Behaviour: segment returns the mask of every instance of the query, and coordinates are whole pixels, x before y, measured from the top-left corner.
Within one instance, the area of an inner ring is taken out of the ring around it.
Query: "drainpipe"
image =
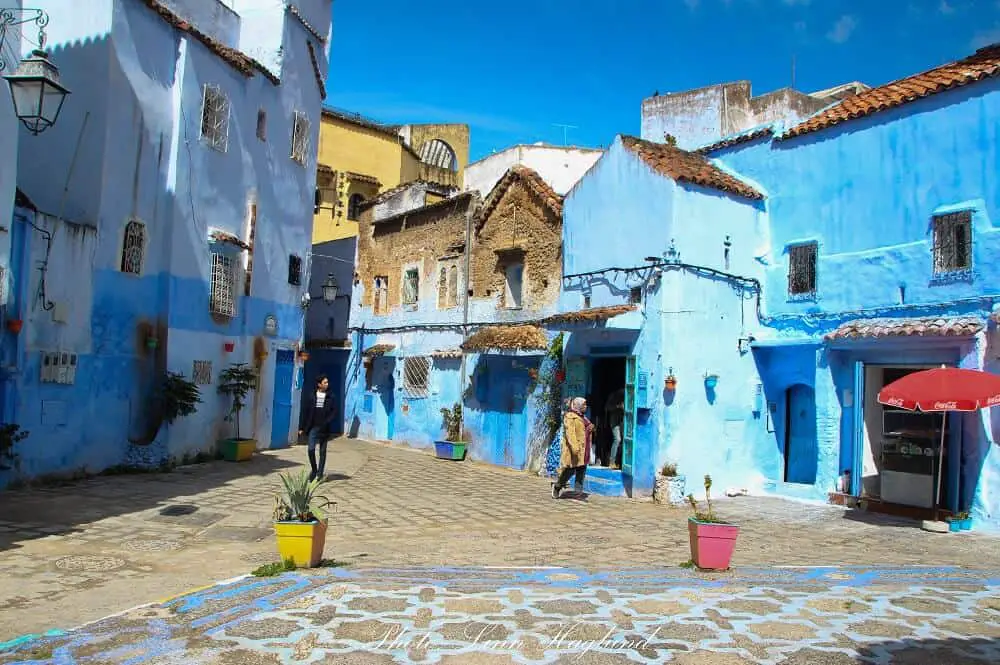
[[[468,337],[469,306],[471,285],[470,265],[471,261],[471,236],[473,212],[475,207],[471,198],[466,213],[466,222],[464,252],[464,262],[465,284],[463,308],[462,343],[463,347]],[[463,350],[461,357],[459,402],[461,402],[465,389],[467,377],[467,366],[466,355]],[[464,405],[462,410],[460,438],[464,432],[465,410]]]

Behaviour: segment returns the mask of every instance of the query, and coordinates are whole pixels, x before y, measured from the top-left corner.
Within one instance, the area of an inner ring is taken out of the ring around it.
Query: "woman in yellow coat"
[[[552,486],[552,498],[558,498],[561,492],[566,486],[570,478],[575,475],[575,487],[577,491],[582,493],[590,447],[590,440],[594,427],[584,414],[587,408],[587,401],[581,397],[575,397],[570,404],[570,408],[563,417],[562,448],[560,462],[560,470],[555,481]]]

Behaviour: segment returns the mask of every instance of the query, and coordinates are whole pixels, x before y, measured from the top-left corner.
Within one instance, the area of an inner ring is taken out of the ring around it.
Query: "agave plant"
[[[327,508],[337,505],[324,496],[317,494],[317,490],[322,480],[310,480],[308,472],[304,471],[295,474],[289,473],[279,474],[284,488],[283,494],[276,497],[276,504],[274,515],[275,521],[294,521],[309,522],[323,519],[327,513]]]

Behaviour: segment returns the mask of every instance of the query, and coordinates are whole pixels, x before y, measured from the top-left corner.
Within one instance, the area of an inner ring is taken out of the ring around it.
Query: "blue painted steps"
[[[584,483],[584,491],[590,494],[595,494],[604,496],[627,497],[623,483],[621,470],[616,470],[604,467],[598,467],[590,466],[587,470]]]

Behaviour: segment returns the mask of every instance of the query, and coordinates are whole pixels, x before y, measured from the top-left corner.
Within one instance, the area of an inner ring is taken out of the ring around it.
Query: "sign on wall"
[[[278,322],[276,316],[272,314],[270,314],[265,317],[264,324],[264,334],[273,337],[277,335],[278,331]]]

